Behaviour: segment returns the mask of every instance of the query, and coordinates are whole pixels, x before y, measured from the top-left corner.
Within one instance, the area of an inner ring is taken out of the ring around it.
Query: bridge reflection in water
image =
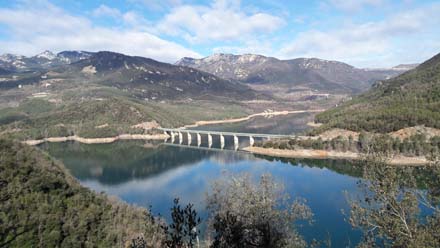
[[[225,136],[229,136],[233,137],[234,150],[238,150],[240,144],[239,137],[248,139],[250,146],[253,146],[256,138],[263,139],[292,139],[296,137],[295,135],[268,134],[254,133],[225,132],[221,131],[213,131],[195,130],[191,130],[179,128],[175,129],[171,128],[158,128],[171,138],[168,138],[172,144],[175,144],[177,138],[178,145],[182,145],[184,142],[184,136],[186,136],[186,145],[191,146],[192,142],[192,138],[194,134],[196,138],[197,147],[200,147],[202,143],[202,135],[207,136],[207,147],[211,148],[213,144],[213,136],[219,136],[220,149],[224,149],[225,145]]]

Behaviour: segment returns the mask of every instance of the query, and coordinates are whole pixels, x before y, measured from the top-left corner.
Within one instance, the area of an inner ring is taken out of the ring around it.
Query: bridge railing
[[[186,133],[214,135],[232,136],[249,137],[270,138],[293,138],[298,137],[295,135],[272,134],[254,133],[231,132],[223,131],[218,131],[196,130],[190,129],[172,128],[159,128],[157,129],[165,132]]]

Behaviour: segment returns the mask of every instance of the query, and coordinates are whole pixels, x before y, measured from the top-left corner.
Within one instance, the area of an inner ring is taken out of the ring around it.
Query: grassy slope
[[[0,196],[1,200],[0,209],[0,246],[15,247],[35,247],[41,245],[48,247],[108,247],[123,246],[136,235],[144,234],[151,242],[153,235],[153,224],[144,216],[147,212],[107,198],[103,195],[98,195],[85,188],[81,187],[66,171],[62,165],[52,160],[39,150],[11,141],[0,139],[0,155],[1,159],[0,168]]]
[[[398,130],[402,128],[419,125],[423,125],[431,127],[440,128],[440,53],[424,63],[415,69],[395,78],[379,83],[368,92],[338,107],[317,115],[316,121],[325,123],[317,132],[335,127],[358,131],[362,130],[380,132],[384,133]]]
[[[227,103],[222,103],[206,101],[201,101],[186,103],[173,103],[143,102],[125,97],[108,97],[104,100],[88,100],[78,103],[72,101],[58,106],[42,99],[34,99],[23,102],[19,107],[0,110],[0,121],[3,125],[0,129],[4,131],[21,130],[17,132],[10,132],[2,134],[19,139],[36,139],[47,137],[77,135],[84,137],[109,137],[124,133],[140,133],[144,130],[130,128],[135,124],[155,120],[164,127],[176,127],[192,123],[198,120],[232,118],[246,115],[247,111],[243,106]],[[106,127],[96,128],[106,123]]]

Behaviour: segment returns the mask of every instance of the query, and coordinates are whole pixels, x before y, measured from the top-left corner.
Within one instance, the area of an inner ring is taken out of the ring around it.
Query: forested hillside
[[[152,222],[147,211],[133,207],[115,200],[108,199],[105,195],[96,194],[78,184],[74,178],[67,173],[62,165],[54,161],[37,149],[14,142],[0,139],[0,239],[0,247],[127,247],[135,239],[141,238],[146,240],[149,245],[153,245],[159,241],[161,234]]]
[[[331,128],[342,128],[357,131],[372,131],[384,133],[398,130],[407,127],[422,125],[429,127],[440,128],[440,53],[416,68],[390,80],[382,81],[374,85],[372,89],[364,94],[335,108],[317,115],[316,121],[325,124],[317,131],[321,131]]]

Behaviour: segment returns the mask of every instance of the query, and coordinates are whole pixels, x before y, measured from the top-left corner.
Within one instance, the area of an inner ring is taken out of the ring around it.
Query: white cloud
[[[440,20],[437,16],[440,11],[440,5],[436,4],[409,11],[396,14],[382,21],[365,23],[356,25],[355,24],[345,25],[338,29],[322,31],[320,30],[309,30],[298,34],[292,42],[289,42],[282,46],[278,56],[285,58],[300,57],[317,57],[344,61],[357,64],[363,66],[375,66],[392,65],[389,63],[400,63],[398,50],[404,48],[408,49],[406,56],[408,60],[413,59],[412,63],[420,60],[420,50],[426,50],[423,44],[428,40],[421,40],[417,43],[417,39],[423,39],[424,35],[435,32],[437,26],[440,25]],[[440,47],[433,47],[430,52]]]
[[[141,15],[136,12],[132,11],[129,11],[122,14],[121,19],[125,25],[138,30],[154,30],[154,29],[151,23]]]
[[[239,40],[257,34],[261,34],[273,32],[285,24],[285,21],[279,17],[260,12],[251,14],[248,14],[241,10],[239,1],[223,0],[217,0],[210,6],[184,5],[175,8],[170,11],[158,25],[159,32],[163,32],[172,35],[184,37],[188,42],[225,41]]]
[[[123,13],[118,9],[110,7],[106,5],[100,5],[99,7],[93,10],[92,15],[96,17],[109,17],[126,26],[139,30],[144,30],[153,29],[151,23],[148,21],[141,15],[134,11],[130,11]]]
[[[99,17],[106,16],[114,18],[119,18],[123,15],[122,14],[118,9],[109,7],[109,6],[103,4],[94,10],[93,11],[93,15]]]
[[[47,2],[34,4],[28,2],[23,5],[21,5],[16,8],[4,8],[0,9],[0,24],[7,26],[9,35],[8,40],[0,40],[0,46],[1,52],[8,52],[28,55],[32,55],[47,49],[55,51],[70,50],[84,50],[93,51],[108,50],[133,55],[144,56],[163,61],[173,62],[184,56],[200,57],[199,54],[180,45],[160,38],[146,31],[142,31],[133,27],[129,28],[111,28],[93,25],[91,21],[87,18],[70,15],[63,10]],[[120,14],[115,11],[104,7],[96,13],[105,14]],[[125,22],[135,19],[137,19],[129,16],[125,13],[122,17],[126,17]]]

